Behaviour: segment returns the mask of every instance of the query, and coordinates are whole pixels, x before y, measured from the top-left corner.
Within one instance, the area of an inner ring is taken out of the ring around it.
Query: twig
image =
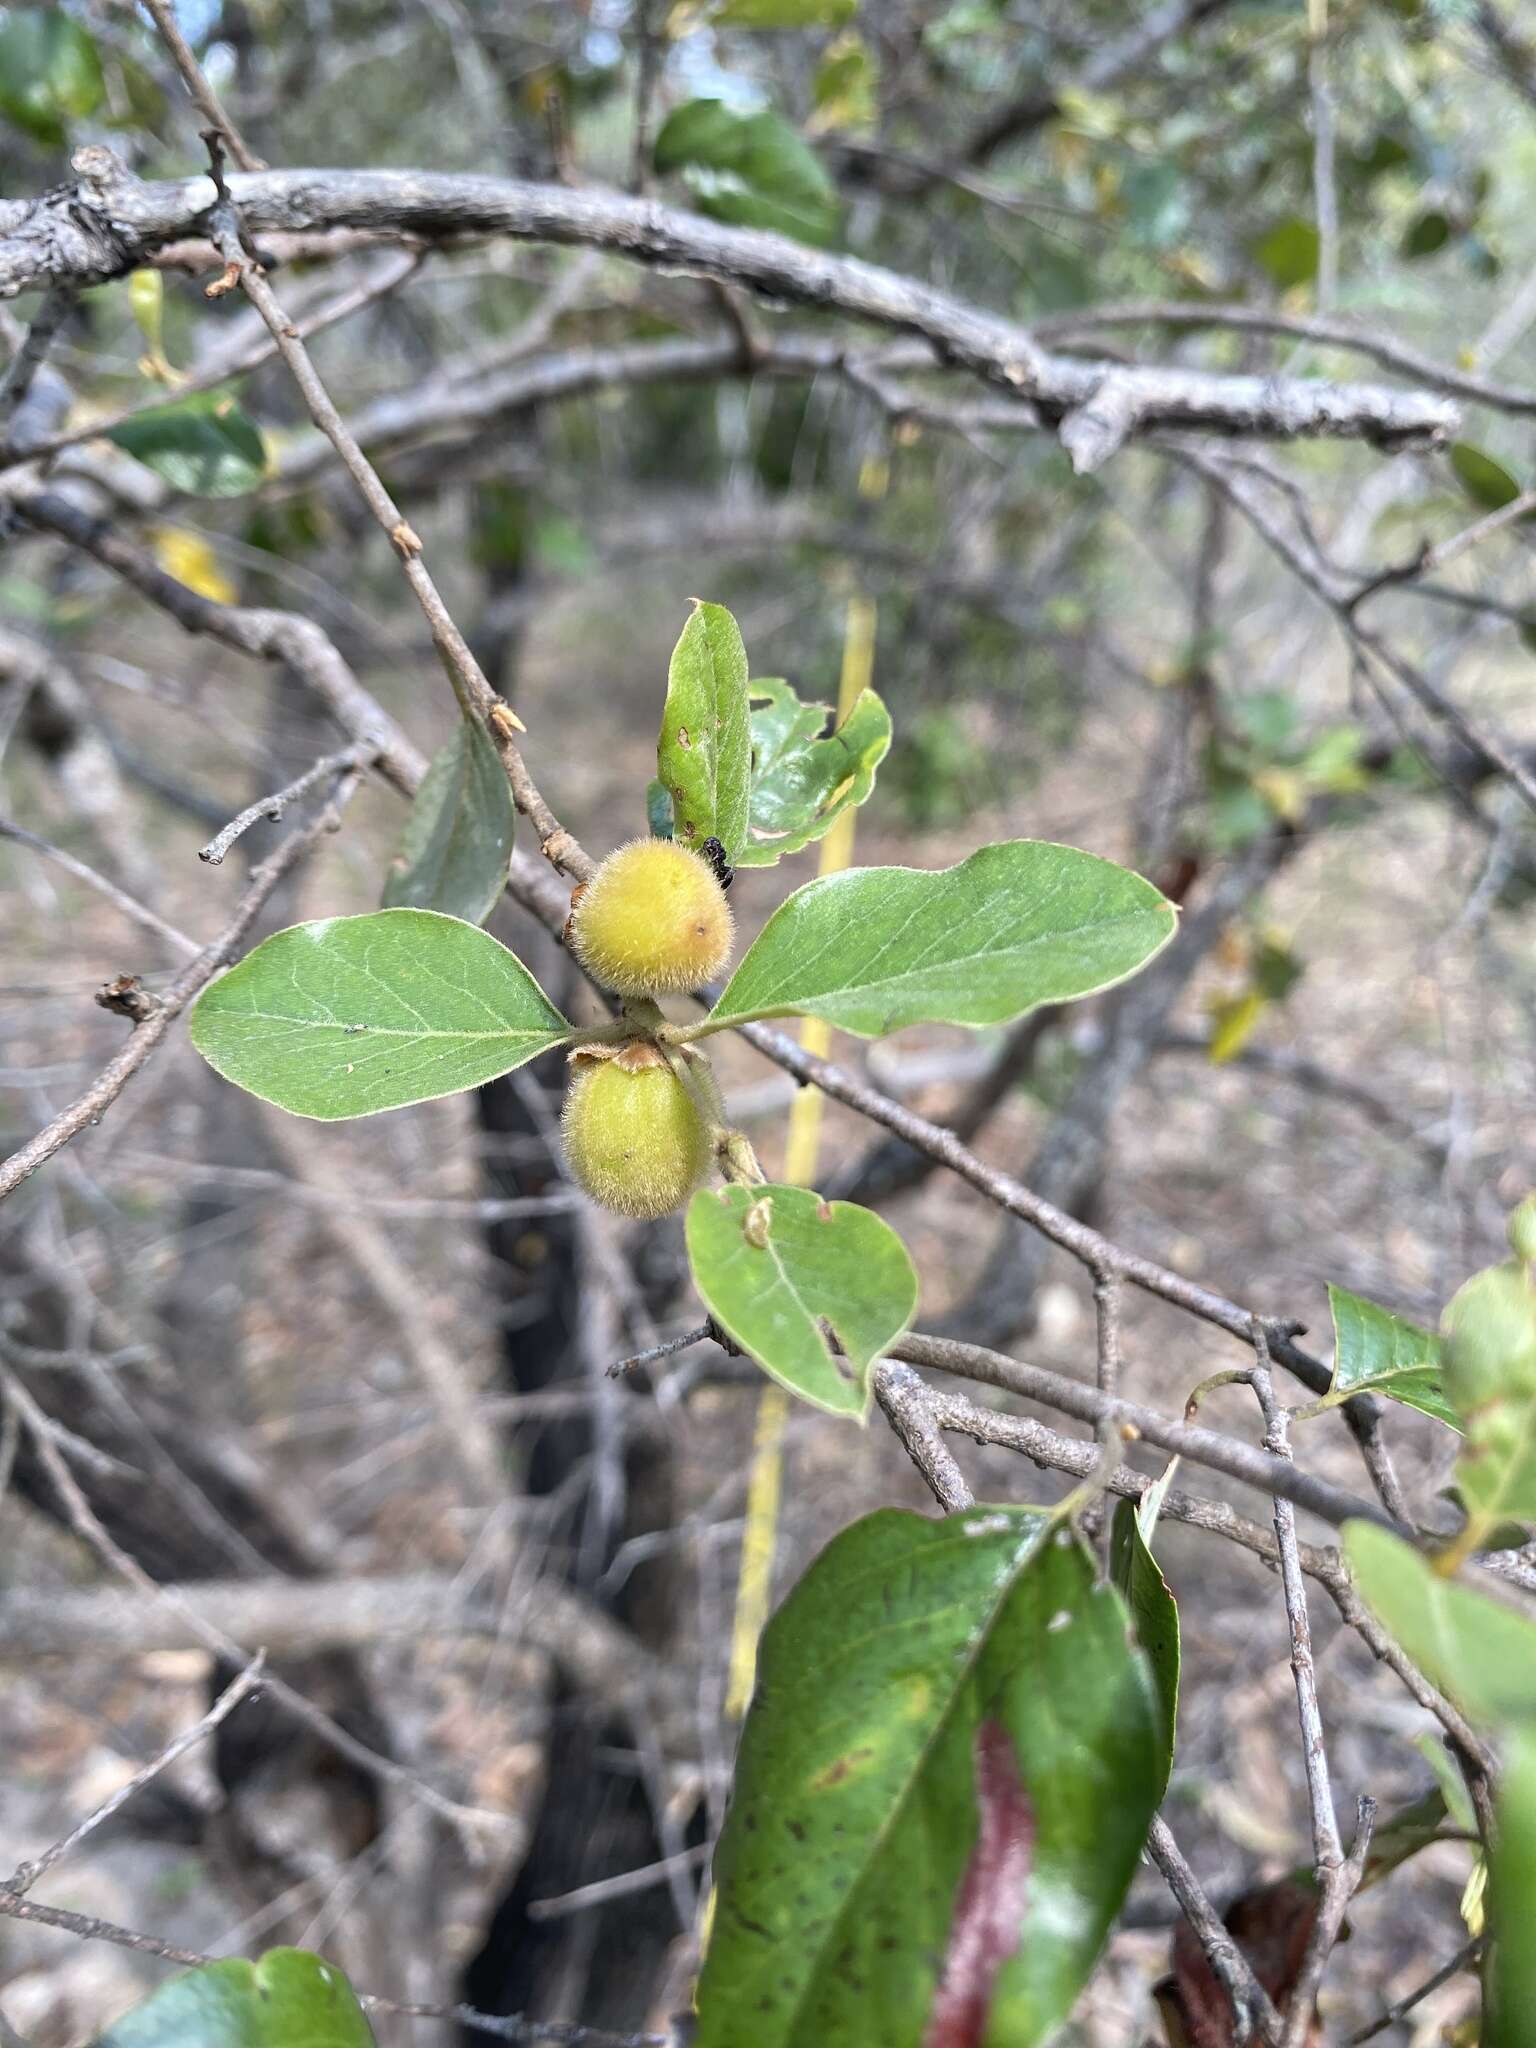
[[[1147,1843],[1148,1852],[1168,1884],[1232,2005],[1234,2048],[1243,2048],[1256,2029],[1267,2045],[1279,2041],[1282,2020],[1267,1992],[1254,1974],[1246,1956],[1214,1910],[1161,1814],[1153,1816]]]
[[[129,1801],[152,1780],[216,1729],[241,1701],[261,1685],[265,1669],[265,1652],[261,1651],[250,1661],[197,1723],[182,1732],[157,1755],[62,1839],[49,1847],[37,1860],[22,1864],[6,1883],[13,1893],[25,1894],[60,1860]]]
[[[320,1210],[321,1223],[362,1275],[368,1287],[394,1320],[416,1375],[438,1413],[451,1452],[481,1507],[491,1507],[504,1498],[507,1481],[495,1436],[478,1407],[478,1394],[455,1349],[438,1335],[430,1305],[379,1223],[350,1203],[344,1176],[333,1168],[300,1122],[279,1112],[264,1117],[267,1140],[294,1179],[324,1190],[331,1198]]]
[[[274,889],[321,835],[337,827],[340,809],[357,783],[354,772],[321,811],[283,842],[253,875],[228,924],[144,1010],[123,1048],[82,1095],[0,1165],[0,1199],[4,1199],[68,1142],[102,1117],[134,1074],[144,1064],[186,1005],[233,957]]]
[[[1382,582],[1375,578],[1346,592],[1337,579],[1309,559],[1233,471],[1183,442],[1163,444],[1171,456],[1216,486],[1316,598],[1331,612],[1352,644],[1387,670],[1435,718],[1445,724],[1494,771],[1510,780],[1530,807],[1536,811],[1536,776],[1509,740],[1470,718],[1461,708],[1439,691],[1417,667],[1401,658],[1357,621],[1355,610]]]
[[[1039,338],[1071,344],[1105,328],[1152,326],[1178,331],[1218,329],[1295,338],[1361,354],[1426,386],[1516,415],[1536,415],[1536,391],[1500,385],[1444,365],[1393,338],[1337,318],[1329,319],[1281,313],[1270,307],[1193,300],[1109,302],[1038,320],[1033,330]]]
[[[72,1529],[113,1573],[144,1594],[162,1611],[176,1615],[193,1639],[223,1657],[245,1665],[252,1661],[251,1654],[215,1623],[201,1615],[183,1591],[159,1585],[106,1531],[55,1446],[45,1416],[15,1376],[0,1366],[0,1390],[6,1405],[16,1410],[31,1436]],[[265,1683],[272,1696],[330,1747],[361,1769],[421,1801],[456,1828],[471,1858],[479,1858],[486,1834],[500,1835],[517,1826],[509,1815],[454,1802],[401,1764],[369,1748],[276,1674],[268,1674]],[[294,1582],[301,1599],[309,1590],[306,1581]]]
[[[306,315],[297,323],[302,336],[308,339],[387,295],[419,269],[427,252],[412,247],[380,265],[374,273]],[[0,473],[24,463],[37,462],[73,446],[98,439],[143,413],[164,405],[164,394],[158,393],[146,403],[122,406],[116,411],[94,416],[88,423],[33,440],[24,449],[7,457],[0,448]],[[217,355],[184,377],[177,385],[177,399],[214,389],[259,367],[277,353],[270,335],[233,355]]]
[[[955,1459],[945,1446],[930,1407],[926,1385],[911,1367],[886,1361],[876,1367],[873,1379],[874,1396],[889,1424],[945,1513],[959,1512],[974,1505],[974,1497]]]
[[[1207,1428],[1172,1422],[1155,1410],[1101,1393],[1097,1388],[979,1346],[913,1332],[895,1341],[888,1355],[915,1365],[951,1372],[1045,1404],[1097,1428],[1102,1424],[1129,1426],[1149,1443],[1302,1507],[1335,1525],[1358,1517],[1393,1526],[1376,1504],[1298,1469],[1292,1461]]]
[[[1327,0],[1308,0],[1308,45],[1307,72],[1313,127],[1313,186],[1315,221],[1318,235],[1318,255],[1315,294],[1319,313],[1329,313],[1337,296],[1340,236],[1338,198],[1335,171],[1335,112],[1328,67]]]
[[[666,1882],[678,1869],[687,1871],[707,1859],[711,1852],[709,1844],[700,1844],[676,1855],[578,1887],[564,1894],[529,1901],[526,1909],[529,1919],[540,1922],[561,1918],[618,1897],[628,1896]]]
[[[1121,1345],[1119,1283],[1115,1273],[1100,1270],[1094,1274],[1093,1291],[1096,1314],[1097,1383],[1100,1391],[1112,1397],[1118,1395],[1121,1376]]]
[[[626,1376],[655,1362],[691,1347],[716,1335],[713,1326],[707,1322],[688,1331],[650,1346],[606,1367],[606,1377],[613,1378]]]
[[[1310,1623],[1291,1500],[1275,1493],[1274,1521],[1291,1642],[1291,1657],[1301,1730],[1311,1819],[1315,1875],[1321,1900],[1290,1999],[1279,2048],[1301,2048],[1311,2035],[1316,1994],[1340,1930],[1347,1906],[1363,1875],[1374,1823],[1375,1801],[1367,1796],[1360,1797],[1354,1842],[1346,1859],[1335,1814],[1325,1736],[1318,1704]],[[1256,1321],[1254,1339],[1257,1361],[1250,1378],[1264,1415],[1266,1450],[1283,1462],[1291,1462],[1287,1416],[1272,1391],[1265,1334]]]
[[[261,820],[277,822],[283,818],[288,804],[331,775],[363,767],[377,750],[359,743],[320,758],[285,788],[255,801],[233,819],[209,842],[198,850],[198,859],[209,865],[220,866],[231,848],[248,829]]]
[[[518,809],[535,825],[544,857],[579,881],[589,879],[595,868],[544,802],[512,737],[523,725],[494,689],[447,608],[422,556],[422,545],[333,403],[305,346],[246,245],[248,241],[223,178],[215,137],[209,144],[219,198],[209,221],[226,265],[226,278],[239,284],[264,321],[317,426],[334,447],[368,507],[396,551],[404,576],[421,608],[464,715],[483,723],[501,760]]]
[[[5,454],[10,424],[25,400],[34,378],[53,340],[68,318],[77,297],[73,291],[63,287],[52,287],[47,292],[26,334],[0,378],[0,458]]]
[[[1456,1975],[1472,1966],[1480,1956],[1483,1948],[1483,1937],[1477,1936],[1467,1942],[1429,1978],[1382,2013],[1378,2018],[1348,2037],[1343,2048],[1358,2048],[1399,2022],[1420,2003]]]
[[[169,52],[200,115],[214,127],[243,171],[256,172],[265,168],[262,160],[251,151],[213,91],[195,55],[183,36],[170,0],[142,0]]]
[[[648,2033],[615,2034],[575,2022],[526,2020],[517,2015],[490,2015],[463,2004],[397,2001],[360,1991],[356,1995],[366,2010],[400,2017],[449,2020],[477,2032],[484,2032],[522,2048],[534,2048],[537,2043],[559,2043],[561,2048],[672,2048],[667,2037]],[[87,1940],[99,1940],[187,1968],[199,1968],[220,1960],[100,1918],[48,1905],[10,1892],[0,1885],[0,1917],[56,1928]]]
[[[184,956],[198,955],[200,949],[197,942],[162,918],[153,910],[83,861],[11,821],[0,818],[0,837],[14,841],[45,857],[101,894],[133,920],[163,939]]]

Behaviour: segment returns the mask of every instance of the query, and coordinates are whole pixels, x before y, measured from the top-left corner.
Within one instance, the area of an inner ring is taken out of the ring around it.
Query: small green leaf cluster
[[[1221,852],[1245,845],[1279,822],[1298,824],[1309,801],[1316,796],[1347,796],[1368,788],[1370,776],[1361,759],[1363,732],[1349,722],[1330,726],[1308,739],[1299,731],[1300,715],[1297,700],[1282,690],[1265,690],[1234,700],[1226,727],[1208,742],[1205,763],[1209,802],[1205,833],[1213,847]]]
[[[1454,1487],[1466,1517],[1459,1535],[1433,1560],[1389,1530],[1362,1521],[1346,1524],[1344,1550],[1361,1595],[1420,1671],[1472,1721],[1502,1737],[1507,1759],[1489,1882],[1495,1942],[1490,1980],[1491,2028],[1483,2037],[1489,2048],[1517,2048],[1536,2009],[1536,1957],[1521,1936],[1536,1881],[1536,1622],[1452,1577],[1476,1551],[1520,1542],[1536,1524],[1536,1194],[1515,1208],[1507,1225],[1512,1257],[1471,1277],[1448,1303],[1439,1338],[1339,1289],[1331,1289],[1337,1345],[1333,1385],[1319,1408],[1365,1391],[1379,1392],[1449,1423],[1463,1434]]]
[[[474,1087],[561,1046],[572,1056],[564,1141],[570,1174],[590,1196],[627,1217],[655,1218],[689,1201],[687,1237],[695,1285],[718,1325],[786,1387],[834,1413],[867,1414],[872,1364],[910,1322],[918,1292],[910,1258],[894,1232],[871,1212],[765,1182],[744,1136],[728,1129],[702,1040],[765,1019],[813,1015],[866,1038],[933,1021],[983,1028],[1110,987],[1140,969],[1174,933],[1175,909],[1144,879],[1087,852],[1033,840],[984,846],[948,871],[878,868],[833,873],[794,890],[771,915],[701,1022],[671,1022],[659,1002],[700,989],[728,968],[734,928],[723,887],[736,871],[770,866],[820,839],[842,813],[869,798],[892,735],[885,705],[867,689],[839,724],[778,679],[752,683],[737,623],[722,605],[697,603],[672,654],[648,809],[652,834],[615,851],[575,895],[566,937],[592,978],[620,1000],[615,1021],[585,1033],[565,1018],[517,958],[479,926],[505,886],[515,823],[505,777],[487,732],[466,720],[435,758],[418,794],[378,913],[302,924],[267,940],[203,993],[192,1014],[193,1044],[225,1078],[295,1113],[330,1121],[392,1109]],[[700,1186],[714,1164],[727,1184],[715,1193]]]

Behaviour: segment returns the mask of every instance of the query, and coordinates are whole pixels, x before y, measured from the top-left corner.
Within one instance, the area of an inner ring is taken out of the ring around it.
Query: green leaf
[[[152,470],[177,491],[212,498],[245,496],[264,479],[267,458],[259,429],[229,393],[210,392],[194,394],[161,407],[147,409],[109,429],[106,437]]]
[[[757,680],[750,685],[753,769],[748,840],[735,859],[736,866],[768,866],[823,836],[843,810],[866,802],[891,741],[891,718],[878,694],[867,688],[854,703],[846,720],[828,737],[821,736],[830,713],[827,705],[802,703],[787,681]]]
[[[128,280],[128,295],[130,311],[153,357],[163,358],[163,324],[164,284],[161,272],[152,268],[141,268],[130,273]]]
[[[851,32],[841,36],[827,48],[817,68],[812,87],[814,114],[812,125],[817,131],[868,132],[875,127],[878,115],[876,62],[862,37]]]
[[[97,2048],[371,2048],[375,2038],[343,1973],[333,1965],[305,1951],[279,1947],[256,1961],[225,1959],[172,1979],[99,2036]]]
[[[722,605],[697,602],[672,654],[657,754],[659,778],[673,798],[676,838],[685,845],[699,846],[711,836],[719,839],[733,865],[747,840],[751,779],[751,736],[747,655],[733,615]]]
[[[950,1949],[945,1998],[968,1991],[986,2007],[985,2041],[1027,2048],[1044,2040],[1072,2008],[1135,1870],[1161,1784],[1159,1706],[1145,1661],[1131,1646],[1123,1604],[1075,1537],[1029,1509],[978,1509],[940,1521],[885,1509],[844,1530],[811,1566],[764,1633],[756,1694],[743,1731],[733,1798],[716,1857],[717,1912],[699,1989],[699,2048],[913,2048],[938,2037],[933,2010]],[[986,1953],[961,1964],[979,1893],[986,1903]]]
[[[398,854],[385,883],[383,903],[438,911],[480,925],[503,893],[513,844],[515,809],[504,769],[489,737],[479,722],[465,719],[434,757],[415,797]]]
[[[927,1020],[984,1027],[1022,1016],[1041,1004],[1083,996],[1126,979],[1162,948],[1177,927],[1176,909],[1146,880],[1097,856],[1044,842],[1016,841],[982,848],[954,868],[935,872],[893,867],[847,871],[807,883],[780,905],[743,959],[708,1020],[711,1026],[754,1018],[811,1013],[861,1036],[876,1036]]]
[[[1376,1524],[1353,1520],[1344,1526],[1343,1548],[1358,1590],[1378,1619],[1427,1678],[1475,1720],[1496,1724],[1536,1716],[1536,1624],[1498,1602],[1437,1574],[1428,1560],[1411,1545]]]
[[[716,0],[711,17],[713,25],[753,30],[774,29],[837,28],[850,22],[857,16],[859,0]]]
[[[831,1412],[863,1418],[868,1410],[870,1365],[909,1324],[917,1302],[917,1276],[902,1240],[875,1213],[848,1202],[825,1202],[814,1191],[797,1186],[734,1186],[695,1194],[686,1215],[686,1241],[695,1285],[712,1318],[776,1380],[808,1402]],[[829,1325],[841,1349],[834,1353],[822,1328]]]
[[[1536,1522],[1536,1296],[1531,1268],[1517,1258],[1480,1271],[1461,1287],[1443,1314],[1445,1388],[1465,1424],[1466,1442],[1454,1475],[1478,1541],[1485,1541],[1502,1521]]]
[[[56,6],[9,10],[0,25],[0,113],[46,146],[61,147],[66,139],[66,122],[91,116],[101,102],[105,88],[100,56],[93,38],[72,17]]]
[[[293,1113],[328,1121],[373,1113],[470,1089],[511,1070],[572,1036],[572,1027],[551,1004],[524,965],[494,938],[468,923],[423,909],[398,908],[302,924],[272,935],[205,991],[192,1011],[191,1041],[225,1079]]]
[[[1460,1431],[1460,1418],[1446,1395],[1441,1378],[1441,1344],[1433,1334],[1332,1283],[1328,1289],[1335,1339],[1333,1375],[1328,1392],[1316,1406],[1320,1409],[1336,1406],[1356,1394],[1372,1392],[1400,1401]]]
[[[1158,1800],[1166,1791],[1175,1755],[1181,1654],[1178,1608],[1143,1533],[1136,1504],[1122,1499],[1115,1508],[1110,1541],[1110,1578],[1126,1604],[1135,1633],[1135,1639],[1148,1659],[1159,1702],[1159,1761]]]
[[[1400,254],[1411,261],[1437,253],[1449,241],[1452,231],[1451,223],[1446,214],[1438,210],[1430,210],[1420,214],[1410,223],[1401,240]]]
[[[1254,258],[1278,287],[1285,289],[1312,282],[1317,276],[1321,238],[1315,224],[1299,217],[1290,217],[1276,224],[1253,245]]]
[[[820,246],[834,240],[841,217],[836,188],[818,157],[789,125],[768,109],[743,114],[714,99],[687,101],[669,116],[657,137],[654,154],[657,171],[681,173],[699,209],[717,220],[744,226],[771,229]]]
[[[1472,444],[1457,442],[1450,448],[1449,459],[1454,473],[1469,499],[1483,511],[1497,511],[1521,494],[1521,488],[1511,473],[1495,460]]]
[[[1491,1983],[1492,2022],[1486,2048],[1530,2048],[1532,2015],[1536,2013],[1536,1945],[1530,1938],[1533,1904],[1536,1900],[1536,1728],[1522,1728],[1510,1743],[1498,1803],[1498,1827],[1489,1876],[1491,1913],[1494,1937]]]

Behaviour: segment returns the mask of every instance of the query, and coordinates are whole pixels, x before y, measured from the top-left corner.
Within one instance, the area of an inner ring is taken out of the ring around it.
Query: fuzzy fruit
[[[579,960],[596,981],[625,997],[639,997],[695,991],[727,964],[733,942],[733,920],[720,883],[705,859],[676,842],[652,838],[634,841],[608,856],[576,902],[569,925],[570,942]]]
[[[653,1219],[682,1206],[709,1166],[712,1145],[705,1121],[691,1094],[654,1046],[634,1041],[610,1055],[595,1048],[574,1055],[562,1122],[566,1160],[572,1178],[593,1200],[626,1217]]]

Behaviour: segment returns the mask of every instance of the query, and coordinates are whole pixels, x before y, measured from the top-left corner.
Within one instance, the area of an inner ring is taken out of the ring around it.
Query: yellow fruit
[[[637,997],[694,991],[722,970],[730,957],[734,923],[720,883],[706,861],[688,848],[668,840],[642,838],[619,849],[605,860],[577,901],[570,920],[570,942],[579,960],[595,980],[623,996]]]
[[[566,1160],[572,1179],[594,1200],[624,1216],[651,1219],[681,1207],[703,1176],[711,1158],[710,1134],[694,1099],[655,1046],[634,1041],[610,1056],[595,1049],[574,1055],[562,1123]]]

